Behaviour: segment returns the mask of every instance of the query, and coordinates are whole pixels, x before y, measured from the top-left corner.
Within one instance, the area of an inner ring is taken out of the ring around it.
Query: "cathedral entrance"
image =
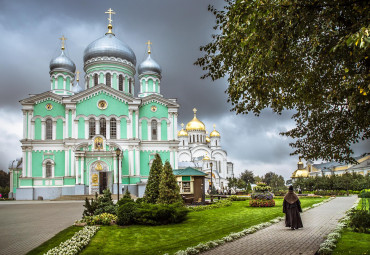
[[[99,175],[99,192],[101,195],[106,188],[107,190],[108,184],[107,172],[100,172]]]

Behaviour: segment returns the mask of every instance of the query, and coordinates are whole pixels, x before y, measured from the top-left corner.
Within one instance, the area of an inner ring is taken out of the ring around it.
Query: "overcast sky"
[[[160,0],[102,1],[82,0],[76,1],[24,0],[10,1],[0,0],[0,76],[1,80],[0,107],[0,131],[3,143],[0,147],[0,169],[7,169],[9,161],[21,156],[20,140],[22,135],[22,115],[19,100],[27,98],[29,94],[37,94],[50,90],[49,63],[52,58],[60,54],[60,35],[66,36],[66,53],[75,62],[77,69],[83,73],[83,52],[89,43],[104,35],[107,30],[107,16],[104,12],[111,7],[116,13],[113,17],[113,30],[117,37],[128,44],[136,54],[137,65],[145,59],[146,46],[145,42],[152,40],[152,56],[162,67],[161,93],[168,98],[177,98],[180,105],[179,116],[179,127],[182,122],[186,125],[193,117],[192,108],[198,108],[197,117],[206,124],[208,132],[212,131],[212,125],[216,123],[216,128],[221,134],[221,144],[228,154],[228,160],[234,162],[234,169],[236,176],[246,169],[253,170],[256,176],[271,171],[283,175],[287,180],[296,168],[298,157],[288,155],[293,151],[289,146],[290,139],[278,134],[295,126],[288,113],[279,116],[266,109],[259,117],[240,115],[236,116],[234,112],[230,112],[231,105],[227,103],[227,96],[224,92],[227,87],[226,79],[213,82],[209,80],[201,80],[202,69],[192,64],[203,54],[198,50],[200,46],[210,42],[215,20],[213,15],[206,10],[209,3],[222,8],[224,2],[219,0]],[[355,154],[365,153],[369,148],[369,142],[355,147]],[[138,93],[138,81],[134,92]]]

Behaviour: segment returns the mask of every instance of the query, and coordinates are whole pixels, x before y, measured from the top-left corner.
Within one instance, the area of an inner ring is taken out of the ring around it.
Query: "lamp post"
[[[214,163],[210,162],[211,172],[211,186],[210,193],[211,203],[213,203],[213,198],[212,194],[213,182],[212,180],[213,176],[212,168],[213,164]],[[210,159],[207,154],[206,152],[206,155],[203,157],[203,161],[208,163],[210,160]]]
[[[119,171],[120,173],[119,164],[119,157],[121,153],[121,151],[118,147],[116,150],[117,162],[117,203],[119,200]]]

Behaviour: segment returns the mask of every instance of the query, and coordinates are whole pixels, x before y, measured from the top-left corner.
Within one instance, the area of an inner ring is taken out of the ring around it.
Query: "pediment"
[[[30,96],[30,97],[19,101],[22,105],[29,104],[36,104],[46,100],[49,100],[57,102],[61,104],[63,99],[63,97],[54,93],[50,91],[45,92],[40,94]]]
[[[152,94],[148,96],[141,99],[142,101],[142,105],[145,105],[154,102],[156,102],[160,104],[165,105],[170,108],[179,108],[179,105],[175,100],[167,99],[155,94]]]

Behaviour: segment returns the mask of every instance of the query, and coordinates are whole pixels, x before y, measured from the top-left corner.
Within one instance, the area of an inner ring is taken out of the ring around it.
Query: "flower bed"
[[[275,205],[275,201],[272,199],[268,200],[264,199],[253,199],[249,201],[250,206],[253,207],[274,207]]]
[[[56,255],[63,254],[72,255],[77,254],[89,243],[91,239],[99,229],[99,227],[95,226],[86,226],[81,230],[75,233],[73,237],[63,242],[58,246],[51,249],[45,254],[50,255]]]
[[[106,213],[102,213],[102,214],[91,216],[84,216],[82,219],[75,222],[75,225],[79,225],[83,223],[87,223],[85,224],[91,226],[94,225],[110,225],[116,223],[117,219],[117,216],[112,214]]]
[[[192,206],[186,207],[191,211],[200,211],[212,209],[224,207],[231,206],[232,204],[233,203],[229,200],[221,200],[217,202],[210,205],[200,206]]]

